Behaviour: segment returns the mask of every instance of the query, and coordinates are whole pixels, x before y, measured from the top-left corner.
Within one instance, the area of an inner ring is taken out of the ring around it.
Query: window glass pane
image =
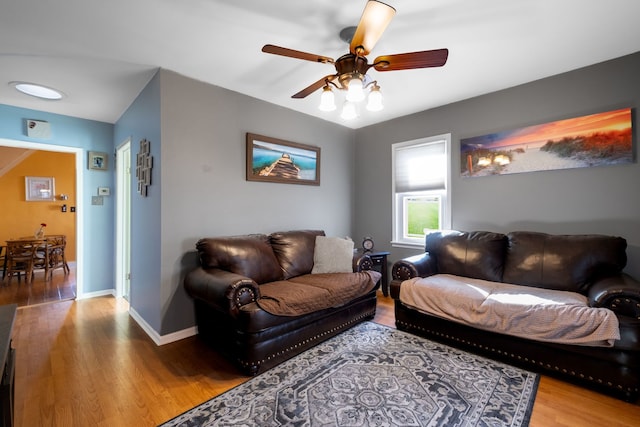
[[[405,237],[410,238],[422,238],[428,230],[436,230],[440,228],[440,204],[441,198],[438,196],[406,196],[404,200],[406,216],[405,233]]]

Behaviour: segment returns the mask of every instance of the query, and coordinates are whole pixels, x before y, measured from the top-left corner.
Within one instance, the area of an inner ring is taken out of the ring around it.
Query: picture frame
[[[151,184],[151,179],[153,164],[153,157],[150,153],[150,140],[142,139],[139,144],[140,149],[138,154],[136,156],[136,167],[137,189],[138,193],[143,197],[147,197],[149,193],[149,187]]]
[[[52,177],[43,177],[25,176],[25,197],[26,201],[55,201],[55,179]]]
[[[88,151],[88,169],[95,170],[108,171],[108,154],[104,152]]]
[[[632,108],[624,108],[615,110],[586,115],[468,138],[460,139],[460,156],[461,177],[466,178],[563,169],[569,169],[626,164],[634,162],[634,152]]]
[[[253,133],[246,133],[246,180],[279,183],[309,185],[320,186],[320,179],[321,151],[319,147],[287,141]]]

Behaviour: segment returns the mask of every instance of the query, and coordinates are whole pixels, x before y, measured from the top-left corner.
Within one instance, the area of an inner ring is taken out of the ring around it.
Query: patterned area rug
[[[192,409],[165,423],[161,427],[186,426],[483,426],[527,426],[538,386],[538,375],[371,322],[365,322]]]

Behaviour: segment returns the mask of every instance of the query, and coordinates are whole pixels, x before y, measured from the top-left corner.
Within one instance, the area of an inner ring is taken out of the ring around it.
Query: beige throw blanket
[[[614,313],[610,309],[589,307],[587,297],[577,293],[494,282],[451,275],[439,274],[425,278],[415,278],[403,282],[400,291],[400,301],[422,312],[482,329],[534,340],[566,344],[611,347],[620,336],[618,321]]]

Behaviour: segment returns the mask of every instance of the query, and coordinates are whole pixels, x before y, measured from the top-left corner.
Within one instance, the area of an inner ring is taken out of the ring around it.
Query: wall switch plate
[[[103,200],[104,200],[102,196],[92,196],[91,204],[94,205],[103,205]]]

